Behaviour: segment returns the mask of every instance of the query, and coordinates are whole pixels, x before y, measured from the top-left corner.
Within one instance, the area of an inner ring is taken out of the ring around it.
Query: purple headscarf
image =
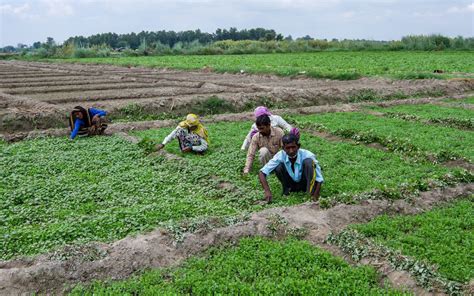
[[[263,106],[260,106],[256,108],[254,112],[255,118],[256,118],[262,115],[266,115],[268,116],[272,115],[270,111],[269,111],[267,107]]]

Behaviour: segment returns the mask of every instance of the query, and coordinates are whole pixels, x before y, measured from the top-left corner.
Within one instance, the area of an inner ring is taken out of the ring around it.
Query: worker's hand
[[[181,151],[185,153],[190,152],[192,151],[192,147],[188,146],[186,147]]]
[[[272,201],[272,193],[270,192],[265,192],[265,199],[267,203],[271,203]]]
[[[249,172],[244,171],[242,174],[242,178],[245,180],[248,180],[249,178]]]
[[[159,144],[157,145],[156,146],[156,151],[162,150],[161,149],[165,146],[163,144]]]

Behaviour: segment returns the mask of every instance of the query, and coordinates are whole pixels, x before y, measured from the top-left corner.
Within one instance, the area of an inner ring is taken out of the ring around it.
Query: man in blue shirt
[[[298,138],[294,134],[289,134],[282,137],[283,146],[283,150],[278,152],[260,171],[259,178],[261,184],[265,192],[265,199],[269,204],[272,200],[272,194],[266,178],[270,173],[274,171],[282,185],[283,189],[283,195],[287,195],[291,192],[306,192],[312,196],[313,201],[317,201],[319,197],[321,185],[324,180],[321,171],[320,167],[316,159],[314,154],[307,150],[301,149]]]
[[[71,130],[70,139],[72,140],[78,135],[98,135],[102,134],[107,127],[106,120],[105,122],[106,111],[98,109],[92,108],[86,109],[80,106],[76,106],[71,113],[69,121],[70,126]]]

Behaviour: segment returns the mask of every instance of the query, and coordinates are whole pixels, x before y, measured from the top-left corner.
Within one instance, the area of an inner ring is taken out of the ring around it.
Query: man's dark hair
[[[283,145],[290,144],[290,143],[294,143],[299,146],[300,145],[299,140],[294,134],[287,134],[282,137],[282,141]]]
[[[271,124],[271,121],[269,116],[267,115],[261,115],[256,118],[256,126],[267,126]]]

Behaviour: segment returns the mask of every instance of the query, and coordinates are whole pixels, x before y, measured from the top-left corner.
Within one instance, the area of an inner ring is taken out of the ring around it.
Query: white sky
[[[286,36],[301,37],[307,34],[315,38],[391,40],[400,38],[407,35],[437,33],[452,37],[460,35],[466,37],[474,37],[474,0],[289,0],[220,0],[178,0],[174,1],[154,0],[0,0],[0,47],[22,43],[30,45],[36,41],[45,41],[47,37],[53,37],[56,41],[61,43],[69,37],[79,35],[88,36],[93,34],[106,32],[125,33],[145,31],[172,30],[178,31],[200,29],[204,32],[212,33],[218,28],[236,27],[238,29],[261,27],[274,30]]]

